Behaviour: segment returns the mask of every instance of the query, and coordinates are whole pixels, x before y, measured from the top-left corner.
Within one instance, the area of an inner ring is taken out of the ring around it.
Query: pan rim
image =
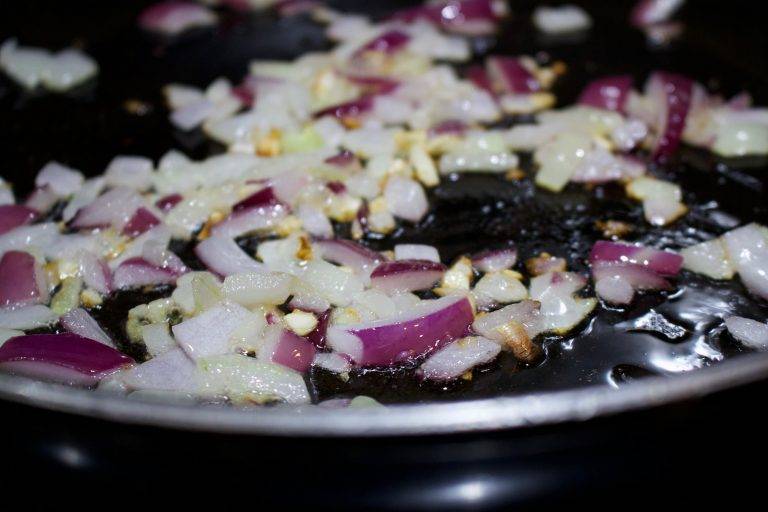
[[[196,406],[152,403],[37,381],[7,374],[0,374],[0,399],[35,407],[120,424],[222,434],[310,437],[378,437],[473,433],[525,428],[569,422],[576,422],[695,399],[755,382],[768,377],[768,353],[741,356],[680,375],[651,377],[615,388],[602,383],[582,388],[525,394],[514,396],[452,402],[389,405],[385,408],[357,409],[325,409],[314,406],[284,406],[246,410],[215,406]]]

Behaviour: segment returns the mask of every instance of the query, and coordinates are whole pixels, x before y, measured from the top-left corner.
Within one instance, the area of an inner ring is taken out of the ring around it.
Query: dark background
[[[734,506],[762,491],[766,424],[762,412],[768,385],[760,383],[698,401],[583,423],[486,434],[396,439],[288,439],[208,434],[119,425],[6,403],[0,404],[5,500],[21,498],[26,508],[48,508],[65,502],[83,507],[120,508],[161,505],[161,497],[179,506],[210,502],[224,509],[238,499],[249,507],[275,510],[291,504],[324,509],[403,509],[503,508],[511,504],[606,505],[623,508],[637,503],[653,506],[680,504],[688,506],[724,501]],[[77,45],[97,59],[102,69],[96,82],[62,96],[24,93],[0,76],[0,115],[1,173],[24,192],[41,166],[54,158],[94,175],[117,153],[136,153],[156,158],[173,146],[200,157],[212,149],[200,136],[175,133],[168,124],[158,88],[171,80],[203,86],[222,74],[238,82],[251,58],[289,58],[326,45],[320,28],[305,20],[227,13],[217,28],[194,31],[170,42],[141,33],[135,26],[135,16],[147,2],[109,1],[0,1],[0,39],[16,36],[22,44],[55,48]],[[625,22],[631,2],[582,2],[596,21],[588,39],[579,41],[546,41],[532,32],[528,19],[532,2],[512,2],[513,18],[497,45],[506,52],[527,53],[543,50],[568,63],[571,71],[558,86],[559,99],[568,104],[587,77],[629,71],[641,81],[651,69],[662,68],[683,72],[729,95],[747,89],[763,104],[768,103],[768,38],[758,2],[690,0],[680,16],[687,24],[686,37],[663,52],[646,47],[643,36]],[[334,4],[380,12],[406,2],[348,1]],[[141,116],[126,109],[126,101],[138,101],[147,108]],[[724,201],[737,208],[740,197],[723,197]]]

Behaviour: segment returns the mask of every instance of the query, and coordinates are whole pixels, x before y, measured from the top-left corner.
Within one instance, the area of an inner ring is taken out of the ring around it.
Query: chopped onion
[[[522,94],[527,94],[539,91],[542,87],[537,79],[522,63],[520,59],[513,57],[492,56],[487,58],[486,63],[488,74],[495,90],[501,93]]]
[[[220,236],[211,236],[198,244],[195,248],[195,254],[206,266],[210,271],[220,276],[224,277],[235,274],[250,272],[264,272],[266,267],[249,256],[233,239]]]
[[[228,354],[205,358],[199,361],[199,366],[206,378],[205,382],[207,390],[228,397],[236,402],[259,403],[276,399],[282,400],[290,404],[305,404],[310,403],[310,396],[305,382],[301,374],[281,365],[257,360],[249,357],[237,354]]]
[[[657,71],[651,75],[646,86],[646,94],[655,101],[657,108],[656,137],[653,156],[655,160],[659,161],[668,157],[676,151],[686,127],[686,122],[690,108],[693,91],[693,81],[681,75]]]
[[[33,256],[26,252],[16,251],[7,251],[0,260],[0,307],[18,307],[48,302],[49,295],[48,284],[43,269]]]
[[[487,363],[495,359],[502,349],[499,344],[486,338],[478,336],[473,336],[454,341],[432,354],[420,367],[420,373],[427,380],[450,380],[461,376],[476,366]]]
[[[0,308],[0,328],[12,329],[29,330],[49,326],[58,320],[58,317],[49,307],[41,305],[32,305],[13,309],[5,308]]]
[[[402,50],[407,46],[411,38],[406,32],[395,29],[384,32],[368,42],[357,51],[356,55],[361,55],[367,52],[377,52],[390,55]]]
[[[246,307],[253,307],[261,304],[276,305],[283,304],[288,298],[291,292],[293,277],[287,274],[274,272],[255,272],[251,273],[240,273],[228,276],[224,281],[222,292],[227,299]]]
[[[25,202],[25,206],[34,210],[41,214],[46,213],[59,201],[59,197],[55,194],[51,188],[47,186],[37,187],[30,195]]]
[[[228,218],[213,226],[212,233],[215,236],[234,238],[252,232],[268,229],[273,227],[288,214],[284,206],[278,204],[276,205],[258,206],[246,208],[244,207],[233,212]]]
[[[350,372],[352,368],[352,366],[349,360],[341,354],[333,353],[327,353],[319,352],[315,354],[312,366],[322,368],[333,373],[340,374],[344,374]]]
[[[473,267],[482,272],[496,272],[512,268],[516,264],[518,255],[516,247],[510,243],[505,247],[497,249],[486,250],[476,254],[471,258]]]
[[[132,389],[145,390],[156,390],[186,392],[197,394],[204,390],[202,386],[202,375],[195,364],[181,348],[174,348],[164,353],[156,356],[148,361],[128,370],[122,379],[125,384]]]
[[[673,276],[678,274],[683,263],[683,257],[670,251],[662,251],[647,247],[625,243],[604,241],[600,240],[595,243],[590,253],[589,261],[593,264],[600,262],[609,262],[633,264],[647,267],[662,276]]]
[[[729,258],[739,275],[741,280],[750,291],[764,299],[768,299],[768,236],[763,226],[753,223],[725,233],[723,237]]]
[[[21,250],[28,251],[34,248],[41,249],[52,245],[59,236],[59,231],[56,223],[51,222],[25,226],[20,226],[4,234],[0,234],[0,255],[10,250]]]
[[[440,259],[438,251],[435,247],[427,245],[417,244],[397,244],[394,248],[395,260],[425,260],[440,263]]]
[[[172,327],[173,334],[178,343],[190,357],[196,360],[210,356],[228,353],[233,349],[230,339],[240,323],[246,320],[249,313],[245,308],[233,303],[224,303]]]
[[[446,265],[427,260],[402,260],[382,263],[371,273],[371,286],[388,294],[425,290],[432,288],[442,277],[447,269]]]
[[[169,0],[147,7],[139,16],[138,23],[143,29],[170,35],[175,35],[194,27],[208,26],[216,23],[217,16],[203,5],[183,1]]]
[[[0,235],[7,233],[20,226],[29,224],[35,220],[38,216],[38,212],[35,210],[26,206],[13,204],[9,204],[5,205],[0,205]]]
[[[684,258],[683,267],[689,270],[705,275],[714,279],[730,279],[734,276],[735,270],[728,257],[725,245],[721,239],[717,238],[688,247],[681,250],[680,254]]]
[[[610,76],[595,80],[589,83],[582,92],[577,103],[584,105],[619,112],[624,112],[625,106],[629,92],[632,88],[633,80],[630,75],[620,75],[616,76]]]
[[[318,249],[320,257],[330,262],[350,267],[358,273],[365,276],[369,275],[372,270],[385,259],[381,254],[351,240],[335,239],[333,240],[319,240],[313,243],[313,247]]]
[[[133,190],[126,188],[115,188],[108,191],[80,210],[72,220],[70,226],[76,229],[86,229],[103,228],[111,226],[120,231],[130,221],[137,209],[143,206],[143,202],[140,196]]]
[[[592,21],[588,14],[581,8],[577,6],[568,4],[556,7],[551,7],[541,6],[536,8],[533,15],[533,20],[534,24],[539,30],[548,34],[558,34],[581,31],[589,29],[592,25]]]
[[[323,238],[328,238],[333,236],[333,227],[328,218],[321,209],[307,204],[302,204],[297,211],[298,218],[302,221],[302,225],[307,232],[313,236]]]
[[[103,330],[93,318],[85,309],[79,308],[75,308],[64,315],[59,319],[63,328],[70,332],[89,339],[97,341],[105,345],[115,348],[114,342]]]
[[[160,224],[161,221],[150,211],[143,207],[139,207],[123,228],[122,233],[127,236],[131,237],[135,237],[143,233]]]
[[[170,334],[168,324],[164,322],[162,323],[156,323],[142,326],[141,331],[141,335],[148,352],[152,357],[156,357],[169,351],[177,347],[175,340]]]
[[[93,386],[105,377],[134,362],[131,358],[99,342],[69,333],[41,334],[21,336],[7,341],[0,348],[0,367],[9,372],[29,377],[77,386]]]
[[[35,180],[36,187],[47,187],[55,194],[59,197],[67,197],[77,192],[84,183],[84,179],[83,174],[76,170],[65,166],[57,162],[53,161],[45,165],[38,173]]]
[[[725,325],[731,335],[745,345],[753,349],[764,350],[768,349],[768,324],[737,316],[732,316],[725,319]]]
[[[109,164],[104,174],[107,185],[111,187],[124,187],[140,191],[144,191],[150,188],[152,184],[152,179],[153,163],[150,159],[138,156],[116,156]]]
[[[553,272],[532,278],[530,288],[530,295],[532,299],[541,303],[540,311],[542,324],[545,330],[553,331],[559,334],[565,334],[584,320],[594,308],[598,302],[593,298],[583,298],[573,295],[579,290],[585,286],[587,281],[583,276],[572,272]]]
[[[639,0],[636,4],[631,13],[630,20],[633,25],[637,27],[643,28],[658,24],[666,21],[684,4],[684,0]]]
[[[429,206],[423,187],[417,182],[411,179],[397,176],[393,176],[388,180],[384,190],[384,196],[386,200],[389,211],[395,216],[413,222],[419,222],[427,213]]]
[[[327,344],[337,352],[348,354],[359,366],[388,366],[400,361],[421,356],[465,335],[474,317],[471,304],[466,297],[456,296],[447,296],[440,299],[424,301],[404,313],[391,318],[366,323],[341,326],[332,326],[328,331]]]
[[[258,358],[263,361],[268,361],[285,366],[301,373],[306,372],[311,366],[316,354],[316,348],[314,344],[290,331],[283,329],[270,327],[271,332],[266,337],[264,345],[259,349]]]
[[[545,330],[540,313],[540,303],[530,300],[525,300],[519,303],[510,305],[488,314],[478,316],[472,325],[473,330],[477,333],[500,344],[512,352],[515,357],[524,362],[533,362],[541,355],[541,348],[531,341],[539,334]]]
[[[180,274],[169,268],[163,268],[153,264],[142,258],[138,257],[136,258],[131,258],[121,263],[114,272],[112,281],[115,289],[127,289],[151,285],[170,284],[174,284]]]
[[[475,299],[478,308],[488,308],[495,305],[506,304],[523,300],[528,297],[528,292],[524,285],[520,281],[521,276],[515,272],[507,271],[486,273],[476,284],[471,293]]]
[[[318,294],[329,301],[333,304],[339,306],[346,306],[350,302],[352,297],[363,290],[363,282],[361,278],[325,261],[319,260],[312,260],[306,266],[304,272],[300,277],[303,282]]]

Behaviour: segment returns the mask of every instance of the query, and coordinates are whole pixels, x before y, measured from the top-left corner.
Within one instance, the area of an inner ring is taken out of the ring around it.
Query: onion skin
[[[40,334],[21,336],[9,340],[0,347],[0,367],[15,373],[71,385],[86,386],[93,386],[106,376],[134,362],[131,358],[99,342],[71,333]]]
[[[47,300],[48,290],[41,289],[38,278],[41,271],[34,257],[27,252],[15,251],[7,251],[0,260],[0,307],[15,307],[40,303]]]
[[[0,235],[4,234],[14,229],[19,226],[28,224],[34,221],[38,216],[38,211],[23,205],[8,204],[6,205],[0,205]]]
[[[388,294],[425,290],[429,289],[442,278],[448,268],[443,264],[427,260],[401,260],[381,263],[371,274],[371,286]]]
[[[610,76],[598,79],[590,83],[582,92],[577,103],[584,105],[617,112],[625,112],[625,105],[629,92],[632,88],[633,80],[630,75],[620,75],[616,76]]]
[[[388,366],[407,359],[419,357],[465,335],[474,318],[473,309],[467,298],[451,296],[431,301],[423,316],[415,316],[421,311],[416,308],[414,313],[402,319],[389,319],[376,321],[369,324],[358,324],[349,326],[333,327],[329,330],[329,337],[334,329],[341,330],[358,338],[361,344],[362,352],[357,356],[350,354],[359,366]]]

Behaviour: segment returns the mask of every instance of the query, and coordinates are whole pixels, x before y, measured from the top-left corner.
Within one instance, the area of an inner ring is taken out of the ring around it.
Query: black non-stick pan
[[[718,284],[688,274],[684,299],[668,301],[646,296],[628,312],[603,311],[575,338],[545,340],[546,360],[528,369],[506,357],[468,382],[436,387],[421,383],[408,372],[365,372],[344,385],[315,374],[312,389],[318,399],[367,394],[390,406],[383,410],[260,409],[240,411],[136,403],[0,375],[0,409],[6,494],[17,493],[34,505],[75,501],[97,507],[160,505],[160,496],[182,503],[234,503],[271,510],[295,505],[323,509],[407,509],[504,508],[514,505],[652,501],[663,488],[690,502],[749,494],[754,477],[746,465],[767,455],[761,410],[768,387],[768,357],[746,352],[719,327],[723,309],[765,320],[767,304],[748,298],[738,283]],[[15,36],[24,44],[49,47],[82,46],[101,65],[98,79],[62,96],[23,92],[3,76],[0,80],[0,140],[3,148],[2,174],[21,196],[30,190],[35,173],[49,160],[59,160],[90,174],[99,174],[115,154],[138,154],[156,158],[172,147],[199,158],[221,150],[199,134],[173,131],[159,89],[171,81],[203,86],[221,75],[238,82],[253,58],[291,58],[313,49],[329,48],[321,27],[306,17],[279,18],[273,14],[228,13],[215,29],[197,30],[167,41],[136,29],[135,17],[148,2],[0,1],[0,39]],[[596,21],[590,33],[560,39],[537,35],[529,21],[534,2],[512,1],[512,16],[498,37],[475,40],[478,49],[564,61],[569,69],[555,88],[560,105],[570,104],[588,79],[609,73],[631,73],[639,84],[654,68],[682,72],[728,96],[748,89],[759,104],[768,104],[768,41],[756,3],[739,0],[729,2],[690,0],[679,16],[685,24],[684,36],[667,47],[653,47],[626,22],[631,2],[581,2]],[[605,212],[638,221],[638,209],[609,187],[596,191],[570,190],[558,196],[537,192],[530,185],[474,176],[442,184],[433,192],[431,216],[421,225],[402,228],[391,239],[367,241],[380,248],[394,241],[429,240],[448,258],[512,238],[525,254],[543,250],[567,255],[577,270],[584,270],[583,256],[598,235],[591,224]],[[685,147],[669,165],[655,171],[682,184],[693,212],[683,221],[663,230],[639,230],[637,240],[671,246],[688,244],[698,234],[719,234],[739,221],[768,222],[768,160],[759,158],[725,160]],[[411,2],[329,2],[337,7],[378,16]],[[682,334],[644,327],[636,320],[658,312],[682,327]],[[112,312],[139,298],[127,295],[107,303],[99,318],[111,326]],[[718,354],[699,358],[701,343],[714,348]]]

